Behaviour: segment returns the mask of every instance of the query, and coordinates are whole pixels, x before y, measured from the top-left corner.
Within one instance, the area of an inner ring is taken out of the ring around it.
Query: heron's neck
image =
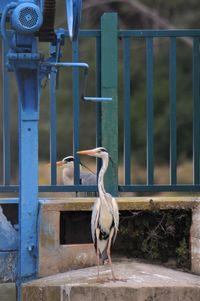
[[[74,162],[69,162],[63,169],[63,177],[74,178]],[[82,166],[80,165],[79,164],[80,172],[82,171]]]
[[[104,176],[108,166],[109,159],[108,157],[104,157],[102,160],[102,165],[101,169],[99,173],[98,182],[98,186],[99,194],[100,196],[106,194],[106,192],[104,186]]]

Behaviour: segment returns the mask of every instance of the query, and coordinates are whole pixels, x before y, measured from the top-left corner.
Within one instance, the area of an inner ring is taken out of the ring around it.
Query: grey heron
[[[61,161],[57,161],[56,164],[58,166],[63,168],[62,172],[63,174],[63,184],[66,185],[73,185],[74,183],[74,157],[72,156],[66,156],[68,157],[64,157]],[[87,167],[81,163],[80,164],[80,184],[85,185],[96,185],[96,175]],[[82,170],[84,166],[85,169],[87,169],[87,172]]]
[[[86,150],[77,152],[78,154],[83,155],[87,155],[100,158],[102,159],[102,166],[99,173],[98,180],[98,185],[99,197],[96,201],[93,208],[92,212],[91,223],[91,229],[92,237],[96,251],[97,256],[98,272],[98,280],[99,278],[99,263],[100,257],[103,257],[106,251],[110,266],[113,279],[116,280],[113,269],[111,255],[111,246],[114,242],[117,234],[119,223],[119,212],[117,203],[114,197],[105,191],[104,184],[104,175],[107,169],[109,162],[109,155],[107,150],[103,147],[100,147],[89,150]]]

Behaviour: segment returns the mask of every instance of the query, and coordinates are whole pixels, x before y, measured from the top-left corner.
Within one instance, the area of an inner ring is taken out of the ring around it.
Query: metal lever
[[[81,98],[83,101],[90,102],[97,102],[112,101],[112,98],[108,97],[89,97],[85,96],[85,91],[86,93],[88,75],[89,65],[85,63],[76,63],[58,62],[42,62],[41,65],[44,66],[51,67],[55,67],[59,68],[60,67],[83,68],[84,72],[83,84],[81,88]]]

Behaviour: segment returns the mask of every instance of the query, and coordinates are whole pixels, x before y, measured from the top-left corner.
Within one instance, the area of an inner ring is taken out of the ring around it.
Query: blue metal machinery
[[[22,282],[36,277],[37,273],[37,261],[38,257],[37,234],[38,190],[38,131],[39,109],[41,83],[42,79],[50,73],[52,68],[56,69],[60,67],[71,67],[82,68],[84,71],[83,87],[81,96],[84,101],[102,101],[111,100],[111,98],[107,98],[85,97],[85,93],[88,70],[88,65],[85,63],[75,63],[59,62],[62,39],[62,30],[58,30],[55,35],[54,28],[55,6],[55,0],[20,0],[13,2],[5,0],[0,2],[1,32],[5,44],[9,50],[7,54],[7,68],[15,74],[18,87],[19,101],[19,160],[20,182],[19,223],[19,249],[18,272],[18,283],[19,287]],[[76,41],[80,25],[82,0],[66,0],[67,15],[69,34],[71,40]],[[38,52],[38,40],[42,42],[52,42],[56,55],[46,59]],[[9,21],[11,29],[7,30],[7,24]],[[19,301],[20,299],[20,289],[19,291]]]
[[[9,49],[7,56],[7,62],[9,70],[14,72],[17,80],[19,95],[19,152],[20,190],[19,217],[19,235],[18,284],[25,280],[36,276],[37,252],[37,224],[36,220],[38,203],[37,199],[38,191],[38,135],[39,103],[39,65],[41,61],[41,56],[38,52],[37,45],[37,40],[35,36],[36,31],[41,27],[43,19],[40,7],[35,2],[11,2],[7,4],[2,12],[1,23],[1,31],[4,41]],[[6,21],[8,17],[13,30],[9,35],[6,29]],[[30,179],[28,175],[31,170],[32,175]]]

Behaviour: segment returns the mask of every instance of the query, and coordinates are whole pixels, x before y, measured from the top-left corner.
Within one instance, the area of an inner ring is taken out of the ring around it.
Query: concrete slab
[[[159,266],[143,263],[138,261],[119,259],[114,265],[115,274],[120,280],[116,281],[112,281],[109,266],[100,266],[100,273],[103,283],[97,282],[97,268],[93,267],[72,271],[47,277],[33,281],[23,285],[22,292],[22,301],[36,301],[40,300],[51,301],[107,301],[105,300],[114,301],[174,301],[200,301],[200,277],[192,274],[182,272]]]
[[[0,284],[0,300],[3,301],[16,301],[16,288],[15,283],[3,283],[5,284]]]

